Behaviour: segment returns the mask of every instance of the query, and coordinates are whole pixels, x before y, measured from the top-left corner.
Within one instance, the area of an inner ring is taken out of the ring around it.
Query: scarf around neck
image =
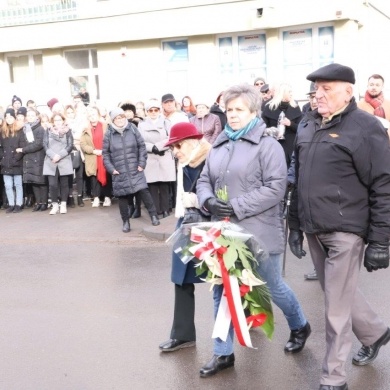
[[[259,120],[256,116],[255,118],[250,121],[245,127],[239,130],[235,131],[227,124],[225,126],[224,131],[228,138],[231,140],[235,141],[239,139],[243,136],[245,135],[251,130],[258,124]]]
[[[384,101],[384,97],[382,92],[376,97],[372,97],[366,90],[365,97],[365,101],[371,105],[374,109],[374,115],[383,118],[385,118],[385,113],[382,104]]]
[[[95,149],[102,150],[103,148],[103,138],[104,136],[103,131],[103,127],[101,122],[98,122],[94,128],[92,125],[92,136],[93,142]],[[97,157],[96,155],[97,161],[97,172],[96,177],[103,187],[107,184],[107,178],[106,171],[105,167],[103,163],[103,159],[102,155],[98,155]]]
[[[27,141],[30,143],[34,142],[35,139],[34,136],[32,128],[34,126],[38,123],[39,120],[38,119],[31,123],[29,123],[27,122],[24,127],[24,131]]]
[[[210,149],[212,145],[203,138],[200,142],[198,146],[193,150],[191,154],[188,162],[184,163],[178,163],[177,180],[176,202],[175,209],[175,217],[179,218],[183,217],[185,212],[185,208],[182,201],[182,196],[184,192],[184,184],[183,171],[184,167],[188,165],[193,168],[197,167],[203,162],[204,162]]]
[[[128,121],[123,127],[119,127],[112,123],[111,125],[113,129],[114,129],[121,134],[123,134],[123,133],[126,128],[128,124]]]

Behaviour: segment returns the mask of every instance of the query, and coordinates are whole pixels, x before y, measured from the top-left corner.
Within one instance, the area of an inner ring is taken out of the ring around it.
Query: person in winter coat
[[[200,102],[197,102],[196,107],[196,115],[190,118],[190,122],[193,123],[199,132],[204,135],[204,138],[211,144],[213,144],[215,140],[222,130],[221,122],[218,116],[210,113],[208,104]]]
[[[299,126],[294,152],[296,157],[295,170],[296,186],[291,199],[289,225],[290,229],[289,242],[291,252],[300,259],[305,254],[302,248],[304,232],[306,235],[310,252],[325,298],[325,317],[326,351],[323,361],[320,382],[320,390],[347,390],[347,370],[354,334],[363,345],[352,358],[353,365],[362,366],[370,364],[377,358],[380,348],[390,341],[390,329],[368,303],[359,288],[359,274],[362,263],[369,272],[389,267],[390,207],[390,151],[388,134],[382,124],[373,116],[358,108],[353,94],[354,72],[349,66],[333,63],[318,69],[307,76],[308,80],[315,82],[317,109],[308,113]]]
[[[282,82],[275,90],[273,98],[264,105],[261,116],[267,127],[277,127],[279,115],[284,111],[285,117],[282,122],[285,128],[284,138],[279,140],[285,152],[285,155],[288,168],[289,167],[293,150],[295,137],[298,125],[302,118],[302,113],[300,108],[294,100],[292,96],[292,90],[290,85]]]
[[[148,157],[145,170],[145,174],[149,189],[158,213],[164,218],[169,216],[169,183],[176,180],[176,175],[175,162],[172,154],[169,148],[165,146],[169,136],[169,132],[164,119],[160,113],[160,105],[158,100],[151,100],[146,103],[147,117],[139,124],[138,128],[145,142]]]
[[[23,163],[23,154],[15,150],[23,146],[23,123],[17,121],[15,112],[13,108],[8,108],[5,113],[5,119],[4,119],[0,135],[0,151],[1,171],[3,177],[8,203],[7,213],[18,213],[22,211],[23,197],[23,185],[22,181]],[[15,198],[13,187],[15,187],[16,199]]]
[[[43,143],[46,154],[43,169],[43,174],[48,176],[49,190],[52,201],[52,209],[49,215],[54,215],[58,213],[67,214],[67,202],[69,191],[69,175],[73,175],[73,166],[70,154],[73,148],[73,138],[72,133],[65,122],[65,118],[62,113],[54,112],[51,120],[52,126],[44,135],[44,139]],[[61,200],[60,208],[58,204],[59,195]]]
[[[46,131],[41,125],[39,120],[38,113],[35,109],[28,107],[26,117],[27,121],[23,129],[24,139],[24,146],[15,150],[18,152],[23,153],[23,182],[31,184],[36,203],[32,210],[33,212],[42,211],[46,211],[48,207],[48,193],[47,178],[43,174],[43,167],[45,156],[45,152],[43,144],[44,135]]]
[[[206,209],[215,218],[220,219],[230,217],[231,222],[239,225],[254,235],[265,247],[265,252],[270,255],[258,262],[257,271],[269,288],[273,302],[282,310],[290,329],[290,337],[283,350],[288,353],[296,353],[302,350],[311,332],[310,326],[294,293],[284,281],[281,274],[281,255],[284,250],[284,227],[280,202],[284,197],[287,181],[287,169],[282,146],[271,136],[266,136],[264,123],[257,115],[260,98],[258,91],[252,86],[245,84],[231,87],[224,93],[228,124],[214,143],[206,161],[205,166],[197,183],[197,193],[200,206]],[[209,377],[223,369],[234,366],[233,339],[233,328],[231,324],[226,342],[219,338],[214,338],[214,357],[200,369],[200,377]],[[214,288],[214,313],[216,317],[224,287],[217,284]],[[225,202],[217,198],[217,192],[226,187],[229,200]]]
[[[225,108],[223,100],[223,92],[221,92],[218,96],[215,102],[210,108],[210,113],[214,114],[218,116],[221,122],[221,126],[222,130],[225,128],[226,122],[227,121],[226,117]]]
[[[209,151],[211,146],[197,130],[193,124],[187,123],[179,123],[172,126],[168,142],[164,145],[171,147],[174,154],[179,161],[178,166],[177,194],[175,214],[179,219],[176,227],[177,229],[182,225],[184,213],[186,207],[195,207],[199,209],[199,205],[196,195],[196,182],[204,166],[206,157]],[[196,341],[196,335],[194,319],[195,309],[195,298],[194,294],[195,288],[194,284],[202,282],[201,278],[195,275],[195,264],[192,260],[185,264],[183,263],[178,255],[172,252],[172,263],[171,280],[175,286],[174,318],[170,334],[170,339],[160,344],[159,348],[163,352],[170,352],[185,348],[194,346]]]
[[[129,199],[132,198],[134,193],[139,192],[144,203],[150,215],[153,227],[159,225],[156,208],[148,188],[144,172],[146,164],[147,156],[146,147],[141,135],[135,126],[127,121],[124,111],[120,108],[115,108],[109,113],[113,124],[110,124],[104,138],[103,145],[103,160],[107,171],[112,175],[113,193],[118,199],[120,213],[123,223],[122,231],[126,233],[130,231],[130,220]]]
[[[107,173],[106,169],[103,162],[102,152],[103,148],[103,141],[107,128],[107,124],[101,121],[99,108],[95,107],[89,107],[88,126],[84,129],[80,139],[80,144],[85,160],[85,172],[87,176],[91,178],[91,192],[94,199],[92,203],[92,207],[99,207],[100,203],[100,197],[104,197],[103,207],[111,206],[111,179]]]

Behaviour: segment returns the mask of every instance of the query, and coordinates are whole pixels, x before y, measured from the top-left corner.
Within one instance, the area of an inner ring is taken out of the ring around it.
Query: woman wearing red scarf
[[[99,207],[100,203],[100,196],[105,196],[103,206],[110,206],[111,202],[110,198],[111,192],[107,173],[103,163],[102,153],[103,145],[103,139],[107,128],[107,124],[100,120],[100,111],[96,106],[89,109],[88,117],[89,121],[89,126],[83,130],[80,140],[80,145],[85,157],[85,167],[86,175],[91,178],[91,192],[94,199],[91,207]]]

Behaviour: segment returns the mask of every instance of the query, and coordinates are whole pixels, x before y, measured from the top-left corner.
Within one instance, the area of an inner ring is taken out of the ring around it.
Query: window
[[[17,55],[7,56],[7,60],[9,69],[9,77],[11,83],[22,83],[27,81],[33,79],[38,81],[43,79],[43,71],[42,54],[23,54]]]
[[[250,83],[258,76],[266,78],[267,73],[266,54],[266,38],[265,34],[256,34],[218,37],[220,72],[223,84],[231,85],[233,80],[240,82],[246,82]]]
[[[78,94],[80,88],[85,88],[89,93],[92,101],[100,98],[98,68],[98,57],[96,49],[85,49],[81,50],[72,50],[64,52],[64,57],[68,65],[70,93],[72,96]]]

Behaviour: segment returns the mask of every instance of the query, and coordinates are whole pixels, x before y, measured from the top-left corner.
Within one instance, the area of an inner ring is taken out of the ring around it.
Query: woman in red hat
[[[183,222],[186,208],[199,208],[196,192],[196,182],[199,177],[205,163],[206,157],[211,146],[197,130],[195,126],[190,123],[183,122],[175,124],[171,129],[169,140],[165,145],[170,147],[178,161],[177,193],[176,202],[175,215],[179,220],[177,226],[178,229]],[[195,303],[194,292],[195,288],[194,283],[199,283],[203,281],[195,274],[195,270],[194,263],[191,261],[186,264],[182,262],[177,254],[172,253],[172,266],[171,279],[175,286],[175,299],[173,324],[171,330],[170,339],[160,344],[159,348],[163,352],[170,352],[185,348],[194,346],[196,339],[195,325],[194,323]]]

